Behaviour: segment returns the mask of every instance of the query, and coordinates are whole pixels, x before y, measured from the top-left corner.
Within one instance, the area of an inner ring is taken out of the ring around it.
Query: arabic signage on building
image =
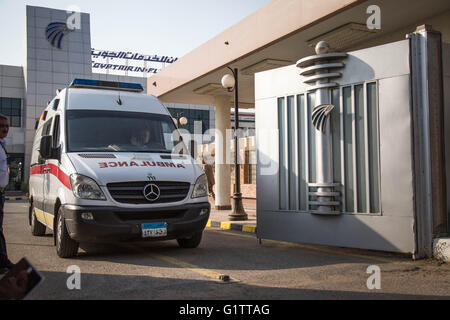
[[[100,73],[131,76],[148,77],[156,73],[168,64],[175,62],[178,58],[166,56],[150,55],[145,55],[138,53],[119,51],[121,52],[91,49],[92,64],[93,72]]]

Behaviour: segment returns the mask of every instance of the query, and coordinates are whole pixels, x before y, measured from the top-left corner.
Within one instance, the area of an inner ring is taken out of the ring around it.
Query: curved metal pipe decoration
[[[335,106],[331,104],[325,104],[321,105],[315,106],[312,112],[312,122],[315,128],[320,131],[324,132],[326,122],[329,117]]]
[[[341,183],[334,183],[333,164],[333,152],[332,145],[333,139],[330,127],[327,128],[327,122],[335,106],[331,104],[330,95],[332,89],[340,86],[336,80],[343,76],[341,71],[345,66],[344,61],[347,57],[347,53],[336,53],[330,52],[330,47],[326,42],[320,41],[315,48],[316,55],[305,57],[297,61],[297,66],[300,71],[301,81],[306,85],[305,89],[309,92],[316,94],[315,106],[311,113],[312,123],[317,130],[315,139],[316,149],[315,159],[317,164],[315,169],[316,173],[316,182],[309,181],[308,186],[309,212],[313,214],[328,215],[337,215],[341,214],[339,207],[342,206],[340,187]]]

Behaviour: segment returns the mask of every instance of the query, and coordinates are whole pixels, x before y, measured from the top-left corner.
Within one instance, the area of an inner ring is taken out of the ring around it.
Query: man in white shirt
[[[7,185],[9,181],[9,173],[7,161],[7,156],[6,143],[5,139],[8,135],[9,127],[8,118],[0,114],[0,273],[4,273],[15,265],[8,259],[6,248],[6,242],[5,238],[3,234],[3,220],[4,214],[3,209],[5,200],[5,196],[4,192]]]

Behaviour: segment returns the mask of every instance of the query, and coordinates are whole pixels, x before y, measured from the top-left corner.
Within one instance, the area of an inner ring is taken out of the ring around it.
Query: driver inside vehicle
[[[135,129],[134,131],[133,129],[132,135],[130,141],[131,144],[135,146],[144,146],[149,144],[150,140],[150,131],[146,129]]]

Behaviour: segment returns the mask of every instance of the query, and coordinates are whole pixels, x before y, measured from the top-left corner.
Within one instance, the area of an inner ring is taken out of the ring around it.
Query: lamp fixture
[[[188,121],[186,117],[182,117],[179,119],[179,123],[182,127],[183,126],[187,125]]]
[[[222,87],[226,88],[228,92],[232,92],[235,86],[235,81],[236,83],[234,76],[233,76],[229,74],[225,74],[221,79]]]

